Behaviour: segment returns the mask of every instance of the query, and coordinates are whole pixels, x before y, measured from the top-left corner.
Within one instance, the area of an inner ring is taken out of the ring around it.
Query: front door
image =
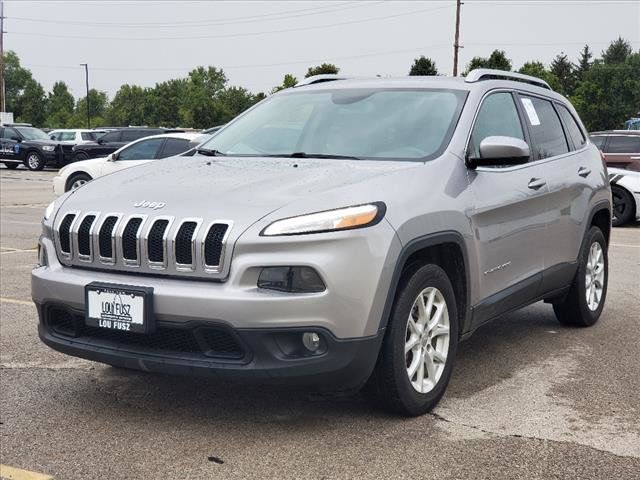
[[[533,156],[529,163],[507,167],[480,167],[469,172],[470,183],[475,197],[475,205],[468,212],[475,236],[480,275],[478,289],[480,302],[474,307],[474,324],[479,324],[504,312],[522,305],[535,298],[539,293],[544,265],[544,248],[549,206],[545,167],[533,161]],[[531,145],[528,135],[522,124],[522,112],[517,108],[513,92],[497,91],[485,97],[476,118],[468,148],[469,154],[478,156],[480,141],[489,136],[506,136],[522,139]]]

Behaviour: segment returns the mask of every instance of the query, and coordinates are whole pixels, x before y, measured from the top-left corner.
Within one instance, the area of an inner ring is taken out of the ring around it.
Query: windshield
[[[292,156],[348,157],[361,159],[426,160],[440,154],[446,146],[451,136],[466,97],[465,91],[434,89],[409,90],[405,89],[339,89],[307,92],[295,92],[277,95],[259,105],[222,130],[200,148],[222,155],[251,156]]]
[[[49,136],[43,131],[39,129],[32,127],[15,127],[21,134],[26,140],[50,140]]]

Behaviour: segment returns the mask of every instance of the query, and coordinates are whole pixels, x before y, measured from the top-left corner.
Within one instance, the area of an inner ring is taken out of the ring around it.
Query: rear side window
[[[75,139],[76,133],[73,131],[68,131],[66,132],[60,132],[58,136],[58,140],[61,141],[74,141]]]
[[[480,158],[480,153],[479,148],[481,141],[490,136],[505,136],[512,137],[524,140],[524,135],[514,100],[511,94],[507,92],[493,93],[484,100],[478,114],[473,130],[469,147],[469,155],[475,158]]]
[[[590,139],[593,144],[598,148],[602,150],[602,148],[606,138],[605,136],[591,136]]]
[[[521,96],[520,98],[525,114],[529,128],[533,150],[537,159],[541,159],[563,154],[569,151],[568,146],[559,117],[550,101],[545,100],[534,97]]]
[[[153,139],[144,140],[123,149],[118,156],[118,160],[143,160],[154,159],[159,149],[164,141],[162,138],[151,138]]]
[[[582,131],[578,125],[575,119],[566,107],[559,105],[558,107],[558,111],[563,121],[567,131],[568,136],[571,138],[574,148],[575,149],[579,149],[586,143],[586,139]]]
[[[170,156],[177,155],[184,152],[189,148],[189,144],[188,140],[184,139],[172,138],[168,138],[158,158],[165,158]]]
[[[640,153],[640,136],[610,136],[605,151],[607,153]]]
[[[82,140],[94,140],[101,136],[104,133],[98,132],[81,132],[81,136]]]

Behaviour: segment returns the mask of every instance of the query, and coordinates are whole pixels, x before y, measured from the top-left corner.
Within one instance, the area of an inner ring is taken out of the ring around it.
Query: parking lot
[[[606,307],[598,325],[587,329],[561,327],[548,304],[539,303],[485,326],[460,348],[454,374],[447,393],[432,414],[410,420],[391,416],[372,408],[361,395],[339,396],[258,386],[226,385],[201,379],[169,377],[122,370],[62,355],[47,348],[37,338],[37,313],[30,299],[30,270],[35,261],[41,214],[53,197],[51,182],[54,171],[33,172],[0,168],[1,259],[0,330],[0,444],[2,464],[63,479],[86,478],[376,478],[640,478],[640,224],[613,230],[610,251],[610,281]]]

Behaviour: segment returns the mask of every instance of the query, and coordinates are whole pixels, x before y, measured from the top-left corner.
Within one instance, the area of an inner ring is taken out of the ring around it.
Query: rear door
[[[481,277],[479,284],[481,302],[474,307],[474,321],[476,325],[497,315],[526,303],[538,295],[544,264],[544,251],[546,227],[548,212],[548,188],[546,184],[545,168],[532,156],[529,163],[506,167],[480,167],[469,172],[470,183],[475,196],[475,206],[470,212],[470,219],[475,233]],[[469,143],[469,155],[479,155],[479,143],[488,136],[505,136],[519,138],[531,145],[527,130],[523,126],[523,113],[517,106],[513,92],[500,90],[492,92],[485,97],[476,118]]]
[[[0,158],[4,160],[9,160],[22,161],[24,158],[24,152],[21,148],[20,142],[16,139],[21,138],[21,136],[16,129],[9,127],[3,127],[0,133],[0,140],[1,144],[0,151]]]
[[[178,155],[188,150],[189,146],[189,142],[187,139],[177,138],[167,138],[165,143],[161,150],[158,154],[157,158],[166,158],[171,156]]]

